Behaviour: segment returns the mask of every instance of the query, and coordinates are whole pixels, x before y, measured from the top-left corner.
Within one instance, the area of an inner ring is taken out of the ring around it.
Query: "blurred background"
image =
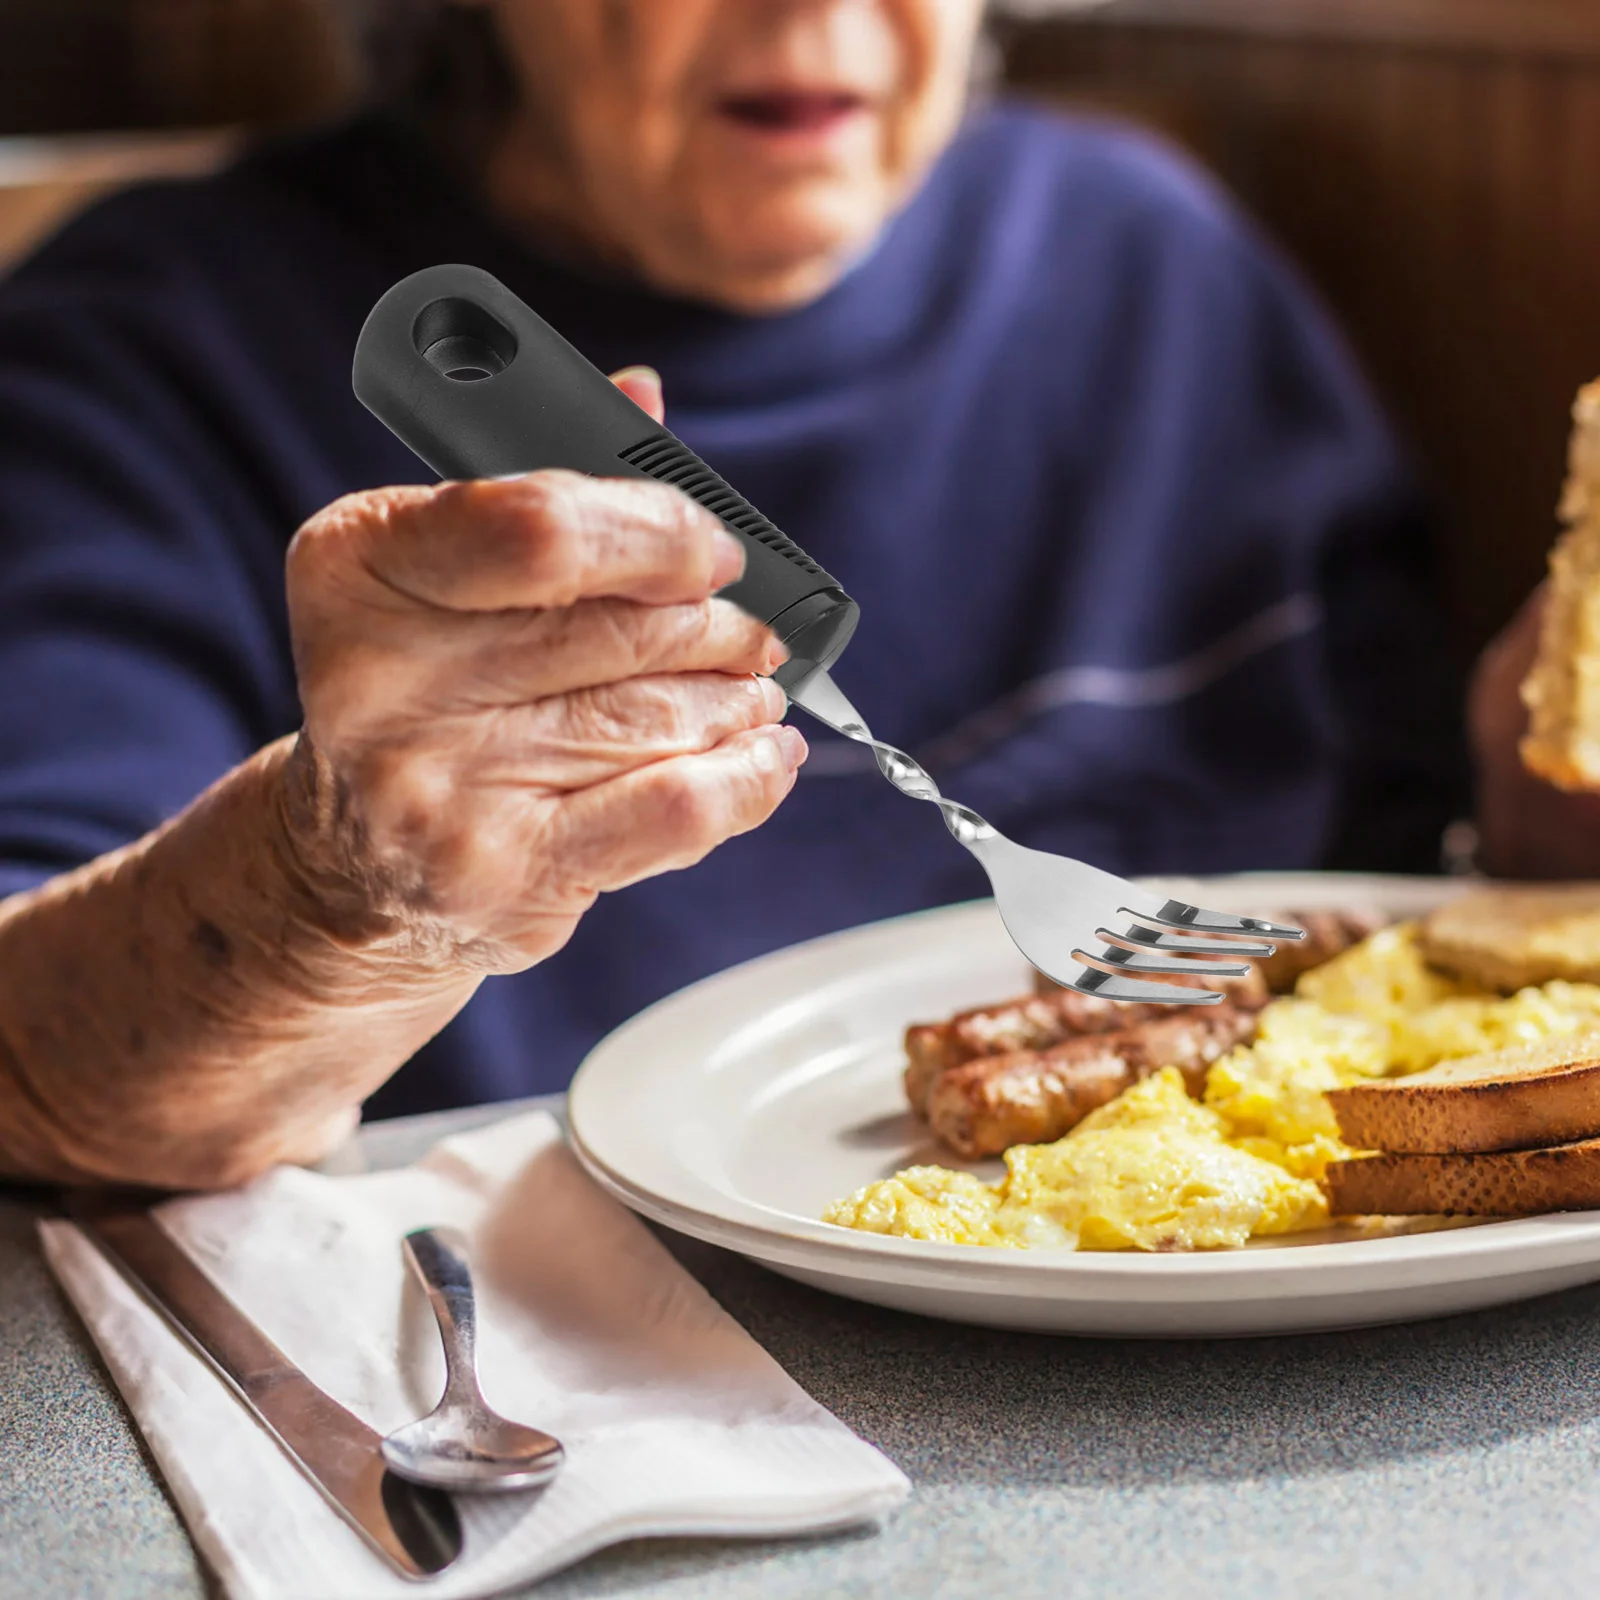
[[[1340,317],[1429,481],[1439,507],[1450,598],[1460,646],[1475,650],[1541,574],[1563,467],[1568,408],[1578,384],[1600,375],[1600,0],[1105,0],[1015,0],[994,10],[997,65],[1014,90],[1136,121],[1182,145],[1209,166],[1298,260]],[[0,0],[0,269],[73,209],[115,184],[206,169],[249,136],[337,114],[364,90],[331,0]]]

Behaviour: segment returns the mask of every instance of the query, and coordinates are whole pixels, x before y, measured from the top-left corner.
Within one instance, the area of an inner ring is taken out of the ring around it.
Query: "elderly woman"
[[[602,1031],[672,987],[764,949],[850,923],[982,892],[975,868],[937,826],[829,740],[791,796],[807,747],[769,681],[782,647],[715,591],[739,573],[739,550],[711,517],[666,487],[555,474],[438,487],[350,395],[347,364],[365,311],[402,274],[452,258],[490,269],[655,411],[663,373],[680,435],[850,587],[864,620],[838,675],[869,718],[1012,835],[1126,872],[1336,864],[1429,868],[1459,799],[1458,713],[1432,620],[1418,517],[1392,445],[1338,341],[1285,266],[1195,174],[1131,135],[1034,113],[965,105],[981,0],[500,0],[409,18],[415,71],[379,114],[252,156],[213,180],[125,194],[79,219],[0,289],[0,895],[0,1175],[208,1186],[325,1152],[360,1115],[557,1088]],[[1526,621],[1481,673],[1474,718],[1491,863],[1530,872],[1600,861],[1592,817],[1518,775],[1513,751]]]

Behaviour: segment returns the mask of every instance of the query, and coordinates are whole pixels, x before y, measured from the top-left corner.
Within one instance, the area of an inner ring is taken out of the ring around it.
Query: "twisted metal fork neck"
[[[929,802],[937,806],[949,831],[957,841],[967,846],[995,836],[996,830],[971,809],[943,796],[933,778],[920,763],[903,751],[874,737],[862,722],[850,722],[839,726],[838,731],[871,749],[882,775],[901,792],[909,797]]]

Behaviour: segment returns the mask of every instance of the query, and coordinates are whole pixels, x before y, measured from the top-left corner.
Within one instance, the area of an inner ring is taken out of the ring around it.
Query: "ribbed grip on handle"
[[[826,578],[828,574],[696,455],[673,436],[645,441],[623,452],[621,459],[652,477],[675,486],[718,516],[724,524],[750,540],[756,540],[813,576]]]
[[[672,434],[642,411],[573,347],[491,275],[470,266],[446,265],[423,270],[394,286],[373,308],[358,340],[352,382],[358,398],[429,465],[446,477],[483,477],[561,467],[601,476],[636,476],[671,483],[716,514],[746,547],[746,572],[721,593],[770,626],[789,647],[792,659],[775,676],[790,688],[839,656],[854,630],[859,610],[833,578]]]

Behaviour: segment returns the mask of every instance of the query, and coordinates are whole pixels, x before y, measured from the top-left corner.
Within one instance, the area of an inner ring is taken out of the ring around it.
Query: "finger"
[[[347,497],[318,514],[298,534],[290,551],[291,593],[320,578],[367,590],[369,600],[458,611],[491,611],[561,607],[585,598],[620,597],[657,605],[698,601],[737,577],[743,571],[744,549],[713,515],[673,488],[644,480],[599,479],[553,469],[510,478],[371,491]]]
[[[665,414],[662,379],[657,371],[649,366],[635,365],[621,370],[611,375],[611,381],[658,424],[663,422]]]
[[[551,851],[552,870],[560,872],[566,884],[590,892],[613,890],[661,873],[692,865],[719,844],[764,822],[791,789],[807,748],[799,731],[786,725],[739,734],[707,753],[658,762],[569,797],[562,806],[559,847]]]
[[[326,749],[416,737],[431,724],[458,730],[468,718],[499,718],[540,701],[631,679],[676,674],[769,675],[788,655],[768,629],[731,602],[714,598],[697,606],[650,607],[612,600],[585,602],[562,611],[467,615],[424,612],[395,618],[388,626],[297,638],[296,659],[307,726]],[[475,732],[450,736],[474,743],[491,734],[494,722],[485,722]]]
[[[599,600],[526,618],[508,619],[499,628],[479,630],[483,645],[464,665],[485,693],[480,705],[519,703],[629,679],[671,673],[769,674],[788,657],[785,649],[761,623],[730,601],[714,599],[692,606],[641,606],[627,601]]]
[[[336,705],[347,720],[374,728],[397,716],[408,722],[502,710],[633,678],[685,673],[769,674],[787,655],[765,626],[731,602],[715,599],[692,606],[644,606],[617,600],[588,601],[563,610],[403,620],[403,624],[340,640],[336,661],[319,673],[312,649],[302,650],[303,675],[315,682],[323,715]]]
[[[787,711],[787,696],[770,678],[703,673],[637,678],[547,699],[509,714],[493,734],[494,745],[505,752],[503,762],[484,770],[486,781],[560,794],[602,783],[649,763],[710,750],[738,734],[777,723]]]

